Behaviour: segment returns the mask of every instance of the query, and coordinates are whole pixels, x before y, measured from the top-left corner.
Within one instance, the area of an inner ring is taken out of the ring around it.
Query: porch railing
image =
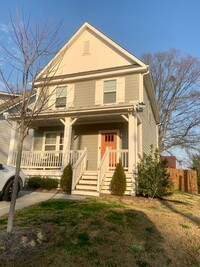
[[[21,164],[21,168],[26,169],[61,169],[63,162],[63,152],[59,151],[23,151],[22,153]],[[83,150],[78,150],[76,151],[67,151],[64,155],[64,157],[68,158],[68,162],[69,162],[73,165],[75,164],[83,152]],[[12,165],[15,166],[16,164],[17,153],[14,153],[13,159],[12,161]]]
[[[104,155],[98,167],[98,174],[97,187],[97,191],[100,192],[103,184],[103,181],[105,177],[106,171],[108,171],[109,165],[109,152],[110,152],[108,148],[107,148],[105,153],[104,154]]]
[[[84,171],[85,171],[87,163],[87,149],[84,150],[84,151],[75,164],[74,163],[73,169],[73,173],[72,186],[72,190],[74,190],[79,181],[82,176]]]
[[[99,165],[98,170],[98,180],[97,187],[99,192],[101,192],[101,191],[105,177],[106,172],[109,171],[113,171],[116,167],[116,166],[120,159],[122,163],[122,165],[125,171],[128,171],[128,149],[116,150],[110,149],[108,147]]]
[[[110,149],[109,152],[109,170],[113,170],[115,169],[117,164],[119,161],[120,160],[122,161],[122,165],[125,171],[128,171],[128,149],[122,149],[116,150]]]

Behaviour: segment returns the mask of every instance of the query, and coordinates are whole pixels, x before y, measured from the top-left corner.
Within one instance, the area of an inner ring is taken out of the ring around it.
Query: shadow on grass
[[[190,205],[186,202],[174,200],[170,200],[164,199],[165,200],[160,200],[161,204],[163,205],[175,213],[176,213],[182,216],[183,217],[188,219],[199,227],[200,227],[200,218],[194,215],[189,213],[190,212],[183,212],[173,206],[171,203],[178,204]]]
[[[165,252],[164,239],[152,221],[142,212],[127,208],[120,203],[110,203],[94,201],[49,200],[23,210],[16,214],[16,226],[40,229],[48,228],[50,239],[45,245],[43,250],[41,246],[35,248],[33,256],[22,258],[17,258],[18,256],[13,260],[17,263],[16,267],[31,266],[99,266],[111,267],[134,266],[139,267],[160,266],[164,266],[166,262],[171,263],[172,261]],[[4,262],[4,267],[8,262],[10,265],[9,259],[5,260],[0,253],[0,262]],[[18,246],[18,252],[19,252],[21,242],[17,242]],[[14,251],[12,244],[9,250]],[[17,255],[27,255],[27,254],[21,253]],[[6,222],[0,220],[3,225]],[[69,257],[70,262],[67,262]]]

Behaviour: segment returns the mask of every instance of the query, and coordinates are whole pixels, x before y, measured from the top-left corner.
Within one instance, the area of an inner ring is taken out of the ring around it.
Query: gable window
[[[44,150],[47,151],[58,151],[63,150],[63,145],[64,133],[62,132],[47,132],[49,133],[45,133]]]
[[[116,103],[116,98],[117,84],[116,79],[112,80],[108,80],[104,81],[103,88],[103,102],[104,104],[109,103]]]
[[[66,86],[64,87],[57,87],[56,90],[56,96],[55,107],[57,108],[62,107],[66,107],[67,99],[67,88]]]

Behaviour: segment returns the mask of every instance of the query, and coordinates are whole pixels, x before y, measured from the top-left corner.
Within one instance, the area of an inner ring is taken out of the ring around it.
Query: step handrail
[[[103,183],[105,176],[107,170],[108,172],[109,164],[109,153],[110,149],[111,148],[107,147],[103,157],[100,163],[99,164],[97,172],[98,173],[97,180],[97,191],[100,193]]]
[[[87,149],[85,148],[83,153],[79,158],[75,164],[74,163],[73,169],[72,186],[72,190],[74,190],[79,181],[83,174],[86,168],[87,160]]]

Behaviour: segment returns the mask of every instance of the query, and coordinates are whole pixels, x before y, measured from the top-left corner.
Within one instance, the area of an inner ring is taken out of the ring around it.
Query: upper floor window
[[[55,107],[57,108],[62,107],[66,107],[67,99],[67,88],[66,86],[64,87],[57,87],[56,90],[56,96]]]
[[[116,79],[114,80],[108,80],[104,81],[103,88],[103,102],[104,104],[109,103],[116,103],[116,99],[117,85]]]

